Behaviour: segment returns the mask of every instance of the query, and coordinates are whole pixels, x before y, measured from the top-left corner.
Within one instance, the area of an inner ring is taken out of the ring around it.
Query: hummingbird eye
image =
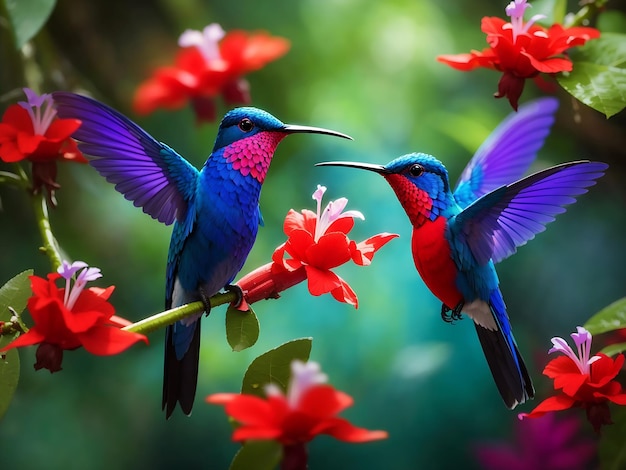
[[[408,173],[412,176],[414,177],[418,177],[422,175],[424,171],[424,169],[421,165],[417,164],[413,164],[408,170]]]
[[[247,118],[244,118],[239,122],[238,127],[244,132],[249,132],[254,128],[254,124],[251,120]]]

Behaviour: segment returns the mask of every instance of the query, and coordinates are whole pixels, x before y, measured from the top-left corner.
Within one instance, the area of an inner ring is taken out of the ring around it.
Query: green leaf
[[[592,335],[609,332],[619,329],[626,328],[626,297],[614,302],[597,313],[586,322],[584,326]]]
[[[57,0],[6,0],[6,8],[13,31],[17,49],[21,49],[23,45],[36,35],[46,22],[55,6]]]
[[[602,427],[602,437],[599,441],[599,451],[600,467],[604,470],[618,470],[626,468],[626,408],[609,405],[611,408],[611,417],[614,424]]]
[[[561,86],[576,98],[585,104],[605,114],[607,118],[621,111],[626,105],[626,35],[614,33],[604,33],[600,38],[589,41],[586,45],[571,52],[573,63],[573,71],[566,74],[560,74],[557,79]]]
[[[0,321],[8,321],[13,314],[9,307],[10,307],[18,314],[22,313],[26,307],[28,299],[32,294],[28,277],[33,274],[33,270],[31,269],[22,272],[11,279],[0,288]]]
[[[600,351],[608,356],[614,356],[624,351],[626,351],[626,343],[615,343],[617,344],[612,344],[607,346]]]
[[[301,338],[282,344],[282,345],[263,354],[255,359],[248,368],[244,376],[241,393],[249,394],[264,397],[263,385],[270,383],[274,383],[286,391],[291,371],[290,364],[294,359],[298,359],[304,362],[308,361],[312,345],[312,338]]]
[[[250,347],[255,344],[259,336],[259,322],[255,313],[251,308],[247,311],[243,312],[230,305],[227,310],[226,315],[226,330],[227,340],[233,351],[238,352]]]
[[[13,314],[12,308],[18,314],[22,313],[26,307],[27,301],[31,294],[30,283],[28,276],[33,275],[33,269],[22,272],[11,279],[0,288],[0,321],[9,321]],[[19,380],[20,370],[19,352],[15,349],[10,349],[4,355],[0,354],[0,419],[8,408],[13,396]],[[7,336],[0,336],[0,349],[15,339],[19,334]]]
[[[626,14],[623,13],[617,10],[605,10],[598,16],[597,21],[597,28],[605,34],[611,32],[615,32],[620,33],[626,30]]]
[[[11,349],[5,353],[5,358],[0,353],[0,420],[7,410],[13,397],[15,391],[19,380],[20,370],[20,364],[18,351],[15,349]],[[11,340],[14,338],[7,337]]]
[[[247,470],[251,469],[260,470],[271,470],[275,469],[282,459],[282,448],[281,444],[275,441],[270,440],[266,441],[247,441],[236,454],[230,466],[230,470]]]

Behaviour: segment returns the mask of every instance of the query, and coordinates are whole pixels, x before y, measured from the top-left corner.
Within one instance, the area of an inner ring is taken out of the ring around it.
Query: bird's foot
[[[200,299],[204,307],[204,311],[207,317],[209,315],[211,311],[211,307],[210,296],[208,296],[204,290],[204,289],[200,288],[199,291],[201,299]]]
[[[447,323],[452,323],[455,321],[462,319],[462,311],[464,304],[463,300],[452,309],[448,307],[444,304],[442,304],[441,312],[441,316],[443,320]]]
[[[248,304],[245,299],[244,293],[240,286],[234,284],[230,284],[225,287],[225,291],[235,293],[236,297],[235,301],[231,303],[232,306],[241,311],[248,311],[250,308]]]

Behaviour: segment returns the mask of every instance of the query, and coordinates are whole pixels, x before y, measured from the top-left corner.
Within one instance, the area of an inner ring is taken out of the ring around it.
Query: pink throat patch
[[[237,170],[244,176],[250,175],[256,179],[261,183],[263,183],[271,162],[274,153],[277,146],[286,135],[285,133],[277,132],[261,132],[253,136],[239,140],[225,148],[224,153],[224,158],[229,162],[233,164],[233,169]]]

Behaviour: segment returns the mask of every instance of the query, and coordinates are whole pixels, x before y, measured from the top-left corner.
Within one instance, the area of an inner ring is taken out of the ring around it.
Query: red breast
[[[456,280],[458,271],[452,258],[449,244],[444,235],[446,223],[446,219],[440,216],[432,222],[428,221],[413,230],[412,239],[412,251],[415,265],[423,280],[432,293],[448,307],[454,309],[464,298],[456,286]]]

